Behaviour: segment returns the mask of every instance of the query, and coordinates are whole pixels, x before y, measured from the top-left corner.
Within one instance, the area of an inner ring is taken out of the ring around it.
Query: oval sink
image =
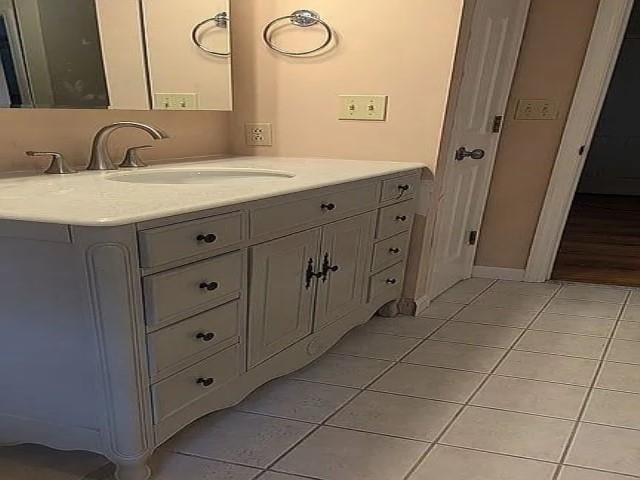
[[[238,168],[212,168],[208,169],[177,169],[147,170],[133,172],[114,174],[108,177],[108,180],[127,183],[169,185],[179,185],[212,184],[234,180],[252,180],[284,178],[292,178],[296,175],[287,172],[271,170],[250,169]]]

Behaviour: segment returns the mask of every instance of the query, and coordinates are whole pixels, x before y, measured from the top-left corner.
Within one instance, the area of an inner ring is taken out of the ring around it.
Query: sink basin
[[[296,175],[287,172],[272,170],[268,170],[241,168],[210,168],[206,169],[168,169],[146,170],[124,173],[114,174],[106,178],[111,181],[140,184],[177,185],[214,184],[224,182],[243,180],[249,180],[254,181],[292,178]]]

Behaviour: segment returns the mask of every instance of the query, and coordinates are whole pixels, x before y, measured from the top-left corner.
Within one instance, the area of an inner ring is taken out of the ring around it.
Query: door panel
[[[326,226],[323,231],[323,238],[321,250],[321,263],[325,265],[326,277],[319,279],[314,331],[317,331],[339,319],[362,304],[364,295],[365,277],[368,271],[371,252],[376,214],[372,212]]]
[[[477,2],[474,12],[464,69],[464,76],[459,92],[451,141],[447,148],[447,155],[435,229],[434,266],[431,281],[430,293],[433,298],[461,280],[470,277],[478,243],[470,244],[469,235],[480,228],[500,134],[493,131],[493,124],[496,116],[504,116],[509,93],[526,23],[530,0],[484,0]],[[474,159],[468,156],[461,160],[456,159],[456,152],[461,146],[470,151],[480,149],[484,152],[483,159]]]
[[[253,367],[310,334],[312,330],[314,300],[317,282],[315,279],[307,283],[307,270],[312,259],[311,267],[316,271],[319,269],[318,262],[321,234],[321,229],[317,228],[312,230],[289,236],[256,246],[251,249],[251,272],[249,322],[249,367]]]

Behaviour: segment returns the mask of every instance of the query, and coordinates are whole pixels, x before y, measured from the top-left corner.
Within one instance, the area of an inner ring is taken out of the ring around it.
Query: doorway
[[[640,125],[633,116],[640,108],[640,91],[637,86],[640,75],[640,2],[636,2],[631,15],[593,139],[581,174],[560,245],[552,274],[552,279],[596,283],[640,286],[640,239],[637,228],[640,211],[640,163],[635,159],[640,147]]]
[[[552,278],[562,238],[571,239],[571,227],[564,236],[566,226],[575,227],[574,217],[568,222],[570,212],[575,212],[584,204],[579,195],[576,209],[572,209],[574,198],[580,187],[584,189],[587,183],[581,181],[587,158],[598,148],[597,140],[592,143],[597,131],[605,103],[615,73],[620,52],[631,24],[637,25],[637,15],[630,21],[634,0],[601,0],[580,77],[556,159],[526,267],[524,281],[542,282]],[[564,244],[562,251],[566,252],[568,243]]]

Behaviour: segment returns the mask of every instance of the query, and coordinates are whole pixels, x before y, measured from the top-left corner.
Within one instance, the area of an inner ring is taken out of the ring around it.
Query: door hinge
[[[469,245],[473,246],[476,245],[478,236],[478,231],[471,231],[469,234],[468,241]]]
[[[495,116],[494,119],[492,127],[492,133],[500,133],[503,124],[504,116]]]
[[[582,145],[579,149],[579,155],[582,156],[583,156],[586,150],[586,145]]]

